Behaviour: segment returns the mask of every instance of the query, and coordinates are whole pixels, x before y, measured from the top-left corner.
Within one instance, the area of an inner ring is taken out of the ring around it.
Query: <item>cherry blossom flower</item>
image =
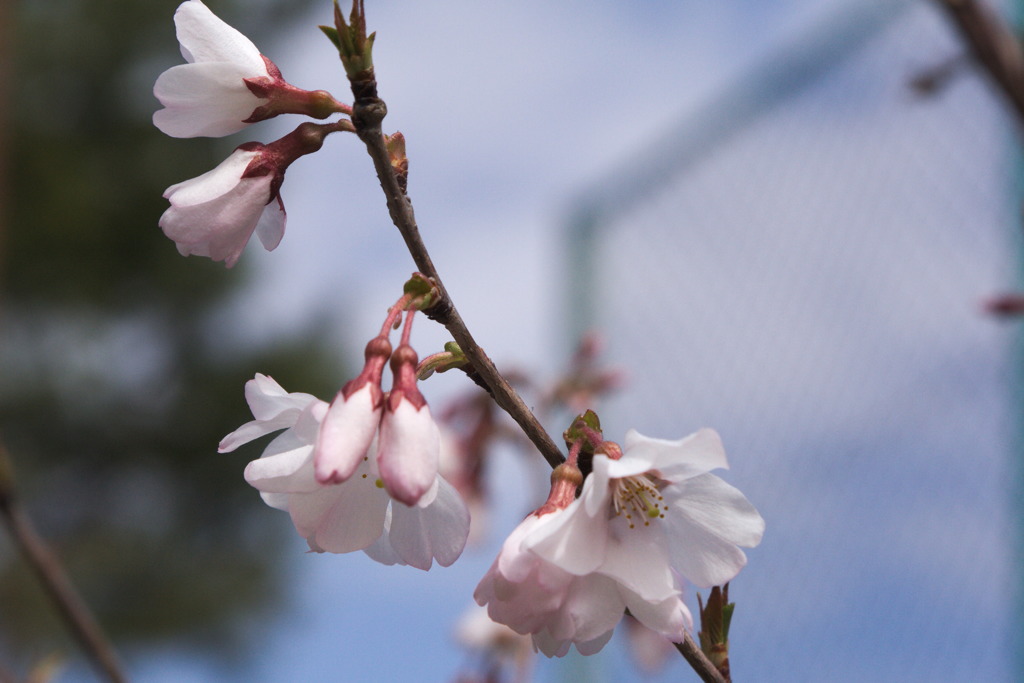
[[[692,629],[692,618],[681,598],[677,584],[667,566],[648,566],[642,569],[648,584],[641,593],[613,578],[597,572],[575,575],[528,549],[527,542],[536,535],[544,535],[547,529],[564,525],[569,512],[562,510],[532,513],[510,534],[496,560],[475,591],[474,596],[479,605],[487,605],[490,618],[522,634],[532,634],[534,646],[549,657],[566,655],[572,643],[584,655],[594,654],[606,644],[627,608],[652,628],[675,640],[682,640],[684,626]]]
[[[154,125],[171,137],[222,136],[236,132],[249,125],[247,121],[257,109],[268,102],[268,98],[255,96],[244,79],[271,79],[272,63],[265,59],[250,40],[220,19],[199,0],[188,0],[179,6],[174,17],[181,52],[188,64],[174,66],[160,75],[154,87],[154,93],[164,107],[153,115]]]
[[[573,643],[582,654],[592,654],[603,647],[627,607],[637,621],[674,642],[682,642],[685,629],[692,629],[692,616],[682,600],[677,574],[701,586],[722,584],[732,579],[747,561],[739,546],[752,547],[759,544],[764,527],[763,519],[741,493],[707,471],[728,465],[717,433],[703,430],[676,442],[646,438],[633,431],[627,434],[624,454],[613,443],[593,457],[593,471],[584,483],[580,499],[573,499],[576,483],[555,473],[550,500],[514,530],[473,596],[480,605],[487,604],[490,617],[520,633],[532,633],[534,645],[548,656],[563,656]]]
[[[286,82],[277,66],[259,51],[249,39],[214,15],[200,0],[188,0],[179,6],[174,16],[181,52],[187,63],[170,68],[159,76],[154,87],[154,94],[164,107],[153,114],[153,122],[162,132],[173,137],[185,138],[202,136],[219,137],[234,133],[253,123],[285,113],[296,113],[323,119],[334,113],[351,113],[351,107],[338,102],[326,91],[304,91]]]
[[[434,487],[439,474],[440,432],[418,387],[416,374],[417,354],[405,341],[392,353],[384,331],[366,348],[366,363],[360,375],[345,385],[332,403],[321,428],[314,455],[316,479],[321,483],[342,483],[350,479],[358,466],[365,460],[379,428],[379,439],[373,463],[388,494],[408,506],[418,506]],[[390,355],[394,379],[392,389],[385,398],[380,386],[383,365]]]
[[[221,164],[204,174],[169,187],[164,194],[171,204],[158,221],[165,234],[177,244],[179,253],[185,256],[194,254],[225,262],[227,267],[234,266],[254,231],[267,251],[276,248],[284,234],[286,219],[284,206],[274,187],[277,176],[261,164],[264,145],[251,143],[237,149]]]
[[[171,186],[163,193],[171,205],[160,218],[159,225],[167,236],[175,242],[180,254],[206,256],[216,261],[224,261],[227,267],[234,266],[254,231],[267,251],[275,249],[283,238],[286,222],[284,205],[279,193],[287,168],[299,157],[319,150],[328,134],[345,128],[344,124],[317,124],[307,121],[287,135],[269,144],[254,142],[242,144],[223,162],[210,172]]]
[[[267,505],[289,512],[296,529],[313,551],[339,553],[362,550],[373,559],[386,564],[407,564],[427,571],[436,560],[442,567],[452,564],[462,552],[469,529],[469,514],[454,488],[439,476],[415,507],[391,499],[379,478],[373,453],[366,456],[347,480],[339,484],[320,485],[314,474],[313,452],[321,422],[328,410],[328,404],[307,394],[287,393],[269,377],[258,375],[246,385],[246,396],[255,418],[223,439],[218,450],[225,452],[262,435],[284,429],[266,448],[260,458],[249,463],[245,471],[246,481],[259,490]]]
[[[599,454],[593,457],[593,472],[584,485],[582,493],[559,523],[528,539],[527,548],[576,576],[599,571],[637,589],[645,588],[649,579],[639,573],[649,566],[669,566],[692,583],[703,588],[729,582],[747,562],[741,547],[754,547],[760,543],[765,522],[741,492],[708,471],[729,466],[718,433],[706,428],[679,441],[648,438],[631,429],[627,434],[621,458],[615,459]]]

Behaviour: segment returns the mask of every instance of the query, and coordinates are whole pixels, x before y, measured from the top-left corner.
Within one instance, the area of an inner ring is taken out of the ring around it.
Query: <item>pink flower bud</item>
[[[383,395],[379,385],[367,383],[346,398],[343,391],[338,393],[322,423],[315,450],[315,475],[318,482],[324,484],[344,482],[350,477],[367,454],[376,435],[383,410]]]
[[[384,400],[381,384],[383,368],[391,354],[391,343],[383,336],[372,339],[367,345],[365,352],[366,363],[360,375],[346,384],[335,398],[321,426],[315,449],[315,474],[317,481],[323,484],[345,482],[366,457],[381,421]]]
[[[409,345],[402,345],[396,350],[391,361],[394,383],[382,418],[378,456],[378,465],[384,485],[393,498],[410,506],[416,505],[431,488],[437,475],[440,449],[440,431],[416,385],[417,355]]]

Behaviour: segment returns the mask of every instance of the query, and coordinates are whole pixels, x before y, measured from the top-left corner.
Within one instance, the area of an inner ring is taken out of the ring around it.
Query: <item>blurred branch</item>
[[[982,66],[1014,107],[1019,122],[1024,126],[1024,52],[1016,35],[1002,18],[990,7],[976,0],[935,0],[947,13],[977,62]]]
[[[399,230],[419,271],[434,280],[440,294],[440,303],[425,311],[428,316],[446,327],[471,363],[478,377],[499,406],[513,418],[551,466],[556,467],[564,460],[561,451],[523,400],[499,371],[471,334],[448,294],[421,237],[414,217],[412,205],[394,168],[380,124],[387,112],[386,104],[377,95],[377,85],[372,67],[350,77],[354,99],[352,119],[358,136],[364,143],[373,162],[378,179],[384,192],[392,221]]]
[[[65,573],[58,559],[41,536],[36,531],[29,518],[21,506],[15,491],[12,463],[6,448],[0,442],[0,515],[25,560],[29,564],[72,633],[98,670],[113,683],[125,683],[127,679],[112,645]]]

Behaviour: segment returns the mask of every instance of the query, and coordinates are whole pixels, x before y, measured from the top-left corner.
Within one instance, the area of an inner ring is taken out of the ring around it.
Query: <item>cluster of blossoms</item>
[[[407,314],[403,342],[392,355],[388,334],[398,311],[394,308],[380,335],[367,345],[365,370],[343,387],[331,405],[303,393],[287,393],[273,379],[259,374],[247,383],[245,394],[255,419],[223,438],[218,449],[224,453],[263,435],[284,429],[266,448],[261,457],[247,465],[244,479],[260,491],[267,505],[288,511],[299,534],[306,539],[312,551],[342,553],[360,550],[384,564],[407,564],[427,571],[435,560],[444,567],[453,563],[462,552],[469,532],[469,512],[455,489],[437,472],[440,446],[439,431],[416,385],[417,355],[407,343],[412,311]],[[383,367],[390,356],[395,379],[388,395],[381,388]]]
[[[549,499],[513,531],[473,596],[493,620],[532,640],[533,646],[549,656],[564,656],[573,644],[584,655],[601,649],[626,611],[651,630],[677,643],[694,624],[682,597],[683,580],[701,587],[728,583],[747,562],[742,548],[759,544],[765,522],[744,496],[709,471],[728,466],[718,434],[706,429],[678,441],[663,441],[628,432],[622,447],[603,438],[594,414],[587,412],[568,430],[569,458],[554,471]],[[420,363],[409,342],[413,313],[429,306],[429,298],[407,293],[389,312],[380,333],[366,345],[364,369],[343,387],[330,404],[304,393],[289,393],[264,374],[246,383],[245,394],[254,418],[221,440],[221,453],[270,433],[281,432],[245,470],[245,478],[270,506],[287,512],[312,551],[342,553],[360,550],[379,562],[429,569],[435,561],[446,567],[459,558],[469,533],[470,515],[457,490],[438,473],[442,436],[418,387],[418,380],[437,367],[436,361]],[[212,14],[200,0],[186,0],[174,15],[185,64],[168,69],[157,81],[154,92],[164,107],[153,116],[156,126],[175,137],[222,136],[278,114],[293,113],[321,119],[353,111],[324,91],[303,91],[284,81],[278,68],[246,38]],[[269,251],[277,246],[285,230],[285,211],[279,192],[287,167],[300,156],[319,150],[328,133],[355,130],[351,119],[322,124],[306,122],[275,143],[244,143],[213,171],[170,187],[164,195],[171,201],[159,224],[183,255],[196,254],[234,265],[254,232]],[[558,396],[585,397],[617,381],[614,376],[591,374],[585,382],[564,385]],[[401,343],[393,350],[389,336],[405,313]],[[393,379],[389,392],[382,388],[383,369],[389,362]],[[590,466],[584,478],[581,459]]]

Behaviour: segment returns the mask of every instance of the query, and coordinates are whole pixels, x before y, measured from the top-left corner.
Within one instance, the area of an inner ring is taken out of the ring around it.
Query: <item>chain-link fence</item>
[[[649,435],[676,439],[705,425],[720,430],[734,470],[725,475],[759,507],[768,524],[764,541],[731,589],[738,606],[732,632],[733,670],[742,681],[934,681],[1011,680],[1016,583],[1016,422],[1013,344],[1019,328],[983,313],[985,297],[1014,287],[1019,244],[1014,162],[1019,140],[997,96],[978,72],[956,58],[964,52],[937,7],[927,3],[855,1],[751,71],[723,96],[664,136],[581,202],[570,231],[574,264],[573,309],[581,312],[580,325],[599,329],[609,340],[609,356],[627,367],[630,383],[601,415],[611,439],[632,426]],[[926,94],[911,85],[924,75],[939,83]]]

